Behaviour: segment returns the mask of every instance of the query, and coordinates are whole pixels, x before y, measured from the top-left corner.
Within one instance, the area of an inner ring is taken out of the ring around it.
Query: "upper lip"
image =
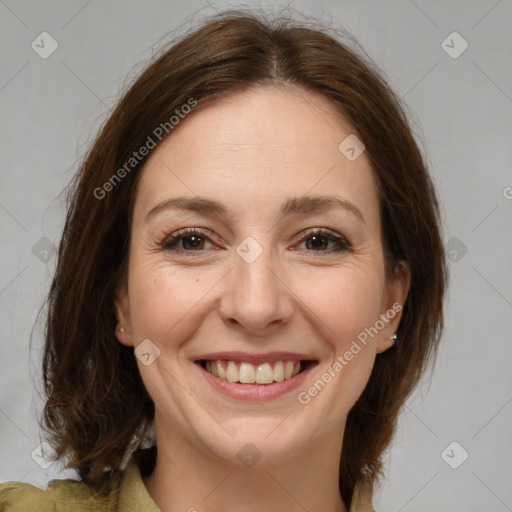
[[[254,354],[238,351],[224,351],[220,352],[213,352],[204,354],[194,359],[195,361],[208,360],[225,360],[237,362],[247,362],[255,365],[262,364],[266,362],[289,361],[315,361],[317,360],[309,355],[287,352],[273,352]]]

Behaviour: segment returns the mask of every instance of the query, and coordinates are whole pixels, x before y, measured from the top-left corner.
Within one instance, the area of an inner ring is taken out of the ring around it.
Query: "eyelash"
[[[202,231],[195,228],[185,228],[174,233],[167,237],[159,244],[162,250],[173,252],[179,254],[186,254],[192,256],[192,253],[200,253],[205,250],[189,250],[176,247],[179,242],[191,236],[198,236],[205,239],[210,242],[213,242],[208,235]],[[297,243],[301,243],[313,237],[318,236],[325,239],[329,242],[335,242],[339,248],[334,250],[318,251],[305,249],[308,252],[320,253],[318,255],[329,254],[335,254],[352,250],[351,244],[344,237],[334,234],[330,231],[322,228],[315,228],[305,233]]]

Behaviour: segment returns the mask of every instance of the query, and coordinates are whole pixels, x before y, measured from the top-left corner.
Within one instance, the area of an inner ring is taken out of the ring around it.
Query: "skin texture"
[[[261,87],[230,95],[195,110],[174,129],[172,136],[153,151],[142,172],[134,207],[127,283],[119,288],[116,303],[119,342],[135,347],[148,338],[161,352],[148,367],[138,361],[141,376],[155,404],[158,456],[154,472],[144,480],[150,494],[163,512],[183,510],[292,511],[346,511],[339,493],[338,468],[346,416],[368,381],[377,354],[390,348],[401,314],[396,314],[306,406],[297,401],[298,392],[306,390],[345,353],[363,329],[371,326],[396,303],[403,305],[410,280],[406,270],[390,281],[385,276],[376,180],[365,152],[352,163],[337,149],[340,142],[355,131],[324,97],[294,88]],[[208,384],[194,360],[209,351],[243,351],[253,354],[280,351],[308,354],[319,362],[300,388],[271,401],[242,401],[222,395]],[[364,219],[345,209],[318,210],[303,214],[282,216],[281,205],[289,198],[316,195],[335,196],[356,206]],[[176,196],[206,197],[223,203],[228,212],[226,217],[174,208],[163,209],[147,217],[148,212],[160,203]],[[161,242],[182,228],[199,228],[206,237],[194,251],[190,238],[178,240],[174,247],[189,251],[182,254],[161,247]],[[352,248],[335,252],[338,244],[321,238],[320,249],[311,242],[311,228],[325,228],[348,239]],[[263,253],[249,264],[235,250],[249,235],[259,243]],[[236,455],[248,441],[257,447],[262,456],[256,465],[248,469]]]

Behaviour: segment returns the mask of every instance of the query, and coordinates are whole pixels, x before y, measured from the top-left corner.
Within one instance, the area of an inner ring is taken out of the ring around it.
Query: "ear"
[[[133,330],[132,325],[128,289],[127,284],[123,283],[118,286],[114,302],[116,318],[117,321],[115,335],[119,342],[127,346],[134,346],[133,339]]]
[[[377,353],[381,353],[391,347],[394,343],[391,337],[397,331],[402,315],[403,307],[405,303],[410,286],[411,279],[409,265],[405,262],[399,262],[396,268],[393,276],[387,278],[381,306],[380,320],[384,323],[384,327],[380,330],[377,341]]]

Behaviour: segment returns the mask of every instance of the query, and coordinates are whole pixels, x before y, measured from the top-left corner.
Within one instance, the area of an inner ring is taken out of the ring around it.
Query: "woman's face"
[[[150,156],[142,172],[134,207],[127,287],[120,287],[116,302],[119,325],[125,330],[116,334],[121,343],[135,347],[141,377],[156,406],[157,436],[159,443],[164,434],[238,464],[246,463],[244,455],[262,457],[260,463],[280,461],[305,448],[341,444],[346,416],[368,382],[376,354],[390,348],[407,288],[407,276],[386,281],[376,183],[366,153],[359,155],[352,136],[354,130],[324,98],[302,90],[261,87],[255,90],[230,95],[192,112]]]

